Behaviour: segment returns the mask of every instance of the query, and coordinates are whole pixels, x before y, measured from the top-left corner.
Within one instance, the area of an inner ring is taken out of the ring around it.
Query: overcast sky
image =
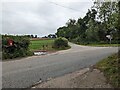
[[[65,25],[65,24],[70,18],[72,19],[76,19],[76,20],[80,17],[84,17],[88,9],[93,5],[93,1],[91,0],[54,0],[3,0],[2,3],[2,10],[0,10],[0,13],[2,13],[2,33],[5,34],[35,34],[39,36],[43,36],[47,35],[51,33],[51,34],[56,32],[58,27]]]

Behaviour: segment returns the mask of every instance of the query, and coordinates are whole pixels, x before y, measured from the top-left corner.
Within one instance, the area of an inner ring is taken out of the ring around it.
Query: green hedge
[[[64,38],[60,37],[56,39],[55,40],[53,46],[54,48],[61,49],[66,49],[64,48],[69,47],[68,42],[68,40]]]
[[[29,41],[29,38],[26,36],[18,36],[6,35],[2,35],[2,59],[11,59],[19,57],[23,57],[26,56],[34,54],[29,50],[30,39]],[[10,39],[14,41],[14,44],[11,46],[8,45],[8,40],[10,40]]]

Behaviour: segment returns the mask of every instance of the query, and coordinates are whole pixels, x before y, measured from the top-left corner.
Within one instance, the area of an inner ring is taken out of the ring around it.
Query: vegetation
[[[68,44],[68,40],[64,38],[60,38],[62,37],[55,39],[53,46],[53,48],[58,49],[66,49],[70,47]]]
[[[71,48],[68,46],[68,42],[67,39],[63,38],[53,39],[46,39],[32,38],[32,40],[29,40],[31,39],[27,36],[18,36],[6,35],[2,35],[2,57],[3,61],[5,59],[11,59],[19,57],[23,57],[33,55],[33,52],[36,51],[42,50],[51,51],[61,50]]]
[[[68,39],[68,40],[77,44],[87,45],[94,46],[119,46],[120,44],[120,36],[119,38],[120,32],[120,1],[112,2],[113,1],[107,2],[101,2],[97,1],[99,2],[94,2],[94,5],[91,7],[83,18],[79,18],[78,20],[73,19],[69,19],[66,24],[65,26],[61,27],[58,28],[56,33],[57,37],[64,37]],[[118,54],[115,54],[103,60],[98,63],[97,63],[96,67],[102,71],[103,71],[109,83],[110,83],[115,87],[120,87],[120,79],[119,75],[120,65],[120,50]],[[108,35],[110,36],[109,38],[105,37]],[[110,42],[110,38],[113,40]]]
[[[94,46],[99,47],[119,47],[120,45],[120,44],[105,44],[95,43],[93,44],[88,44],[85,46],[93,46],[96,47]]]
[[[29,50],[29,47],[30,41],[28,37],[24,36],[18,36],[6,35],[2,35],[2,59],[12,59],[18,57],[22,57],[30,55],[34,54]]]
[[[120,50],[118,54],[116,54],[112,55],[105,59],[101,61],[96,64],[96,67],[102,71],[106,77],[109,83],[114,87],[120,87],[120,75],[119,77],[120,69],[120,56],[119,58],[120,54]]]
[[[50,51],[55,49],[52,48],[54,40],[55,39],[44,39],[38,40],[40,39],[36,40],[31,40],[30,43],[30,47],[29,45],[30,50],[34,51],[37,50],[50,50]]]
[[[69,48],[67,39],[63,38],[59,38],[55,39],[41,39],[35,40],[31,40],[31,42],[30,47],[29,45],[30,50],[34,51],[41,50],[54,51],[64,49],[68,49]]]
[[[120,43],[120,38],[118,34],[120,26],[120,24],[118,22],[119,13],[118,2],[94,2],[94,5],[91,7],[83,18],[79,18],[78,20],[70,19],[68,21],[65,26],[61,27],[58,28],[57,31],[56,35],[59,37],[64,37],[68,39],[70,41],[79,44],[86,44],[84,45],[97,43],[102,44],[107,44],[109,43],[109,39],[105,36],[108,35],[110,35],[112,38],[112,42],[110,43],[115,44]]]

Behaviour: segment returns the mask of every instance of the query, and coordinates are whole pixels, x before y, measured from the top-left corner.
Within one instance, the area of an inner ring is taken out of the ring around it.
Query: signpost
[[[106,35],[106,37],[110,40],[110,44],[111,44],[112,36],[110,35]]]

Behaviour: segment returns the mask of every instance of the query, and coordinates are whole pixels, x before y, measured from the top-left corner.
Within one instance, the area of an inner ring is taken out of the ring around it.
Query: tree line
[[[109,43],[109,39],[105,36],[107,35],[110,35],[112,38],[112,43],[119,43],[120,39],[118,34],[120,25],[119,24],[119,20],[118,22],[119,16],[119,5],[120,3],[116,2],[94,2],[94,5],[93,5],[90,10],[89,8],[85,16],[82,19],[81,17],[77,20],[73,19],[69,19],[65,25],[65,26],[60,27],[58,28],[56,33],[57,37],[64,37],[71,41],[75,43],[82,44],[99,43]]]

